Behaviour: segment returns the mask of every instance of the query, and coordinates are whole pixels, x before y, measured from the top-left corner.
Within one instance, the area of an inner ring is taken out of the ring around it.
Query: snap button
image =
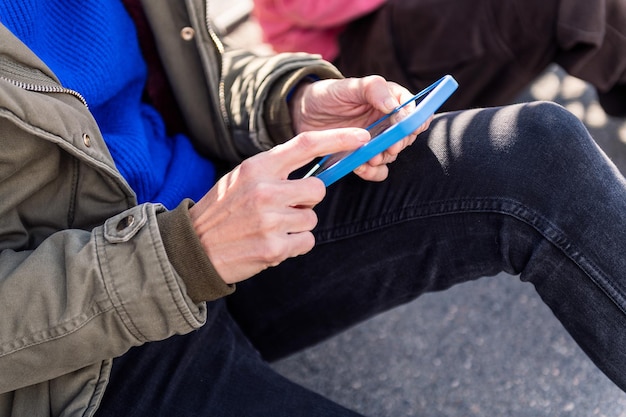
[[[128,242],[140,233],[148,222],[148,211],[153,205],[143,204],[132,208],[124,212],[118,214],[105,221],[103,229],[104,237],[108,243],[117,244]]]
[[[191,41],[194,38],[195,34],[195,30],[191,27],[184,27],[181,31],[180,33],[183,40],[187,41]]]
[[[91,140],[89,135],[85,133],[83,133],[82,137],[84,145],[88,147],[90,147],[91,143]]]
[[[115,229],[119,232],[127,228],[133,224],[134,222],[134,216],[130,215],[126,217],[125,217],[119,221]]]

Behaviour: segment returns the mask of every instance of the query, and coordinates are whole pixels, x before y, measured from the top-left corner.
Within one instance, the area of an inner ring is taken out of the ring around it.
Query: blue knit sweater
[[[136,193],[140,202],[159,202],[170,208],[174,207],[187,196],[197,201],[215,182],[214,166],[195,152],[188,138],[182,135],[168,137],[161,117],[154,108],[140,101],[148,74],[140,51],[134,25],[120,0],[3,0],[0,4],[0,21],[41,58],[55,73],[65,87],[75,90],[84,96],[94,117],[98,123],[118,169]]]

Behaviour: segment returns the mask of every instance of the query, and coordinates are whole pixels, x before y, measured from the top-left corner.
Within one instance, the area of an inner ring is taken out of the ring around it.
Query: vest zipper
[[[0,79],[8,82],[18,87],[28,91],[44,93],[58,93],[69,94],[79,99],[86,108],[88,108],[87,102],[83,96],[79,93],[73,90],[59,86],[49,85],[34,84],[18,81],[4,76],[0,76]]]

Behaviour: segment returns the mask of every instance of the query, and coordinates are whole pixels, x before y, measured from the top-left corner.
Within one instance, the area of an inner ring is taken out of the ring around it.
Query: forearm
[[[235,145],[247,156],[270,148],[286,141],[294,136],[291,117],[288,106],[288,98],[291,91],[301,82],[311,77],[315,79],[342,78],[341,73],[332,65],[316,56],[307,54],[281,54],[270,57],[252,57],[248,55],[239,55],[235,50],[225,55],[226,68],[228,75],[225,80],[226,101]]]
[[[226,48],[214,36],[203,12],[189,14],[189,2],[142,0],[145,12],[153,32],[159,54],[191,137],[198,149],[211,157],[235,163],[287,140],[292,136],[281,131],[281,126],[289,125],[290,121],[284,121],[285,113],[275,110],[286,105],[286,96],[291,86],[296,85],[300,79],[290,76],[303,69],[319,78],[336,78],[341,76],[338,70],[318,56],[306,54],[283,54],[268,56],[259,56],[247,50]],[[191,27],[195,30],[193,39],[187,40],[180,38],[180,27]],[[274,98],[277,94],[282,100],[279,104]],[[204,11],[200,1],[195,6]]]
[[[301,109],[301,96],[304,92],[304,88],[310,83],[323,78],[341,78],[339,73],[324,71],[326,68],[320,69],[313,67],[300,69],[288,75],[274,85],[270,93],[270,97],[267,101],[265,113],[265,121],[270,137],[274,140],[276,144],[283,143],[297,134],[302,132],[297,125],[297,116]]]

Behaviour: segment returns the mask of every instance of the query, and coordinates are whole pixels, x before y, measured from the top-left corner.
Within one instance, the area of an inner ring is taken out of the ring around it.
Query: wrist
[[[301,111],[303,88],[306,92],[306,87],[311,85],[313,81],[331,78],[343,78],[337,69],[326,63],[322,65],[314,65],[301,68],[287,73],[273,84],[265,103],[263,118],[270,137],[276,145],[287,141],[295,136],[294,129],[299,123],[294,123],[293,117],[300,118],[300,115],[292,108],[292,104],[296,104],[297,111]]]
[[[188,296],[195,302],[210,301],[227,295],[233,292],[235,287],[224,282],[215,269],[205,252],[193,227],[190,212],[194,202],[190,200],[184,200],[176,209],[161,213],[157,217],[163,243],[170,262],[185,284]]]
[[[295,134],[301,133],[301,121],[303,116],[304,106],[303,104],[305,95],[308,89],[315,80],[307,77],[295,86],[288,96],[287,101],[290,117],[291,115],[292,127]]]

